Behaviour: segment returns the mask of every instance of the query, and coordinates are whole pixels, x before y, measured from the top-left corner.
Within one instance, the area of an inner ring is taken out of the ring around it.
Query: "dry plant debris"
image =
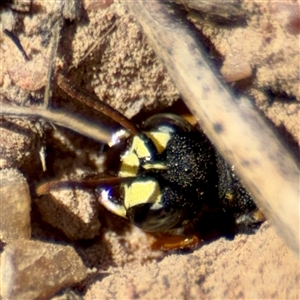
[[[222,22],[214,17],[216,10],[213,2],[209,13],[205,17],[197,11],[193,10],[193,0],[189,6],[189,1],[183,1],[188,8],[191,7],[189,18],[202,33],[212,44],[222,58],[221,74],[227,82],[241,87],[243,92],[252,96],[256,104],[275,125],[283,128],[292,135],[294,140],[300,145],[299,125],[300,113],[299,63],[300,59],[299,43],[300,23],[299,1],[268,1],[264,2],[258,1],[232,1],[231,5],[235,7],[235,11],[231,9],[226,19],[222,16]],[[199,0],[198,9],[202,5]]]

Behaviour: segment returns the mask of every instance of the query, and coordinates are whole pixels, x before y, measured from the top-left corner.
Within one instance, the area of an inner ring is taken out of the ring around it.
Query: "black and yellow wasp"
[[[200,131],[191,126],[186,120],[176,114],[158,114],[149,118],[138,127],[112,108],[101,102],[92,100],[90,96],[84,95],[60,75],[60,86],[72,96],[104,113],[122,125],[122,129],[114,133],[111,138],[113,146],[109,147],[106,154],[106,176],[92,181],[92,185],[99,196],[102,205],[115,214],[127,219],[133,224],[148,232],[178,235],[185,239],[190,233],[204,235],[212,230],[230,236],[238,231],[254,232],[263,219],[252,199],[239,180],[232,169],[218,153],[206,136]],[[40,195],[60,186],[63,182],[51,181],[41,185],[37,190]],[[175,247],[184,247],[190,243],[175,243]]]

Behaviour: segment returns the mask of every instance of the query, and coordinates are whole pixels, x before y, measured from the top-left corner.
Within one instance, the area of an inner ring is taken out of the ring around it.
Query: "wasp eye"
[[[143,130],[157,131],[171,134],[180,131],[185,132],[189,132],[194,130],[190,123],[187,122],[187,121],[180,117],[174,114],[162,113],[163,114],[158,114],[151,117],[146,120],[143,125]]]
[[[175,208],[166,207],[166,208],[160,205],[151,203],[142,203],[129,208],[127,210],[126,216],[136,226],[141,228],[146,231],[151,232],[165,231],[173,227],[182,219],[182,215],[181,211]]]

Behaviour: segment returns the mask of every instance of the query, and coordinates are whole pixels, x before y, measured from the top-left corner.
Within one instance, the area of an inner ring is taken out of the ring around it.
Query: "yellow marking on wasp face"
[[[155,145],[157,149],[159,154],[163,152],[165,149],[167,145],[167,144],[171,137],[169,133],[157,132],[145,132],[146,136],[150,138],[153,142]]]
[[[150,157],[151,155],[150,151],[149,150],[144,142],[140,137],[136,136],[134,136],[132,141],[132,145],[131,146],[121,158],[122,164],[119,172],[119,176],[121,177],[132,176],[136,176],[138,172],[139,164],[139,159],[142,158]]]
[[[122,163],[120,168],[119,175],[121,177],[127,177],[136,176],[138,172],[139,162],[139,160],[136,154],[129,149],[123,156],[122,159],[121,157]]]
[[[119,172],[119,176],[121,177],[136,176],[138,172],[139,164],[139,159],[144,158],[150,157],[151,153],[144,142],[139,136],[135,136],[132,141],[132,145],[121,158],[122,164]],[[169,133],[155,132],[145,132],[148,138],[152,140],[158,151],[159,154],[165,149],[167,144],[171,137]],[[143,165],[143,169],[157,169],[162,170],[166,169],[166,165],[159,163],[148,163]]]
[[[151,154],[145,143],[139,136],[135,136],[133,139],[132,145],[130,149],[132,153],[134,151],[139,158],[143,158],[151,156]]]
[[[161,200],[161,192],[160,187],[157,181],[149,179],[145,179],[144,181],[136,181],[132,183],[129,185],[125,185],[124,190],[125,191],[124,196],[125,194],[124,201],[124,205],[127,209],[134,206],[138,204],[149,203],[159,203]]]

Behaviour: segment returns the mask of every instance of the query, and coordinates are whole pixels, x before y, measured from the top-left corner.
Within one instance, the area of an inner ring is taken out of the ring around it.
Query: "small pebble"
[[[65,246],[37,241],[25,241],[19,240],[11,243],[6,246],[4,251],[1,256],[1,272],[2,294],[2,299],[8,300],[43,299],[48,299],[59,291],[83,280],[88,275],[88,269],[84,266],[82,261],[73,248],[69,246]]]
[[[93,193],[90,192],[83,189],[68,187],[52,191],[51,190],[51,195],[46,195],[34,200],[44,221],[59,229],[64,232],[65,235],[72,240],[87,239],[91,239],[98,235],[99,235],[101,225],[98,218],[98,212],[96,208],[96,199]]]
[[[27,182],[24,176],[16,169],[5,169],[0,171],[0,193],[1,197],[0,208],[1,206],[0,215],[0,238],[3,242],[8,243],[20,239],[30,239],[31,235],[30,215],[31,205],[31,199]]]

